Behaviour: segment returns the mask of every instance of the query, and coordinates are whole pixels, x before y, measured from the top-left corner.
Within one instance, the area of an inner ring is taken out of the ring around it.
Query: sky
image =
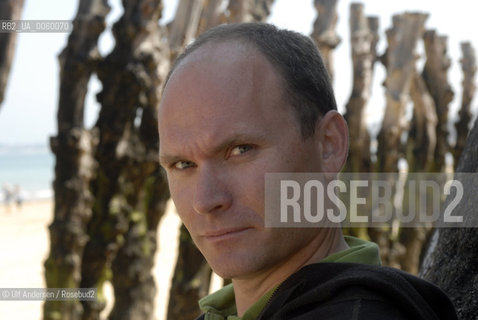
[[[18,33],[17,38],[17,46],[4,101],[0,107],[0,145],[47,145],[50,137],[56,134],[57,129],[56,120],[59,86],[59,74],[58,55],[65,46],[68,33]],[[380,0],[363,1],[366,15],[378,15],[380,22],[380,41],[378,45],[379,54],[386,48],[385,32],[391,25],[391,15],[411,11],[427,12],[429,16],[425,25],[427,29],[435,29],[441,34],[448,36],[448,50],[452,65],[449,72],[449,80],[456,93],[450,107],[455,111],[461,103],[461,82],[463,78],[459,61],[461,57],[460,41],[472,41],[473,48],[478,49],[476,9],[475,1],[461,0],[453,0],[453,7],[449,1],[417,0],[385,1]],[[343,40],[334,52],[335,81],[334,86],[339,109],[342,110],[350,95],[352,83],[352,70],[349,41],[349,8],[352,0],[338,0],[338,17],[337,32]],[[312,0],[276,0],[269,21],[281,27],[310,34],[316,15]],[[79,1],[52,0],[25,0],[22,20],[73,20]],[[384,68],[378,63],[375,69],[372,97],[367,108],[369,123],[380,123],[385,105],[381,84],[385,78]],[[95,121],[99,108],[94,96],[101,90],[101,84],[94,76],[89,85],[89,90],[86,102],[85,123],[90,127]],[[99,48],[102,55],[106,55],[113,47],[114,42],[109,29],[101,36]],[[109,0],[112,9],[107,18],[109,26],[120,17],[122,11],[119,0]],[[163,22],[168,22],[174,15],[177,0],[164,0]],[[423,57],[423,45],[418,45],[417,52]],[[472,104],[473,111],[477,110],[478,98]]]

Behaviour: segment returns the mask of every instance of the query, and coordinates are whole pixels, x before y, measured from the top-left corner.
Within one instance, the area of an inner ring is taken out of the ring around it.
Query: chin
[[[230,267],[229,267],[223,265],[221,266],[213,266],[211,267],[214,272],[219,276],[222,278],[227,279],[233,279],[238,278],[244,275],[245,274],[247,274],[247,270],[243,270],[245,269],[238,266]]]
[[[242,279],[247,278],[251,275],[260,271],[261,269],[260,264],[257,263],[257,261],[247,261],[247,259],[233,259],[229,258],[221,261],[214,261],[209,263],[212,269],[216,274],[225,279]]]

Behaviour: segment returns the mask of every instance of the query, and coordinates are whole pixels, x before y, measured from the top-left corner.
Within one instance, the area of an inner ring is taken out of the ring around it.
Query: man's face
[[[160,160],[167,173],[171,195],[180,216],[197,246],[216,273],[227,278],[246,278],[260,272],[264,272],[294,258],[319,233],[318,229],[264,229],[264,174],[268,172],[320,172],[318,144],[313,137],[304,140],[292,108],[284,99],[282,81],[277,72],[265,58],[255,50],[236,43],[228,42],[219,44],[205,44],[182,62],[171,77],[165,89],[159,111]]]

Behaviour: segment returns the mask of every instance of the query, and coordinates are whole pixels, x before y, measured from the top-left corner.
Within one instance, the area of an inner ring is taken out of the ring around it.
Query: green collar
[[[234,290],[232,284],[230,284],[208,296],[203,298],[198,302],[201,309],[205,314],[205,320],[253,320],[257,318],[264,308],[273,294],[277,287],[270,290],[246,311],[242,317],[238,317],[235,302]],[[348,249],[335,253],[321,260],[320,262],[359,263],[373,265],[381,265],[381,263],[378,251],[378,247],[375,243],[348,236],[344,236],[345,240],[349,247]]]
[[[204,320],[253,320],[257,318],[266,305],[276,289],[276,287],[269,291],[264,295],[246,311],[242,317],[238,317],[235,302],[233,285],[229,284],[216,292],[200,300],[199,303],[201,309],[206,315]]]
[[[319,262],[330,262],[353,263],[358,263],[372,265],[381,265],[381,262],[379,254],[378,247],[375,243],[354,237],[348,236],[343,236],[349,248],[345,250],[337,252],[324,258]]]

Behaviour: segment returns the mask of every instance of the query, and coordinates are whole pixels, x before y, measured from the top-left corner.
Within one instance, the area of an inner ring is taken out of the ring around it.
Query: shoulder
[[[265,319],[311,319],[326,315],[326,319],[360,319],[364,317],[368,319],[377,319],[381,318],[394,319],[456,319],[455,311],[448,297],[438,288],[432,284],[397,269],[350,263],[320,263],[304,267],[287,279],[278,289],[263,313]]]

